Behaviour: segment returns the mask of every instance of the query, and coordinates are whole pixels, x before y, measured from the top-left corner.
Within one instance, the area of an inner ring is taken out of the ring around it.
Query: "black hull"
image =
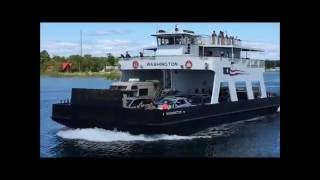
[[[133,134],[166,134],[189,135],[210,127],[222,124],[248,119],[265,115],[275,113],[280,105],[280,97],[271,97],[265,98],[244,101],[190,107],[170,110],[166,112],[161,110],[124,109],[124,108],[118,106],[114,107],[96,106],[89,106],[69,104],[54,104],[52,119],[57,122],[72,128],[86,128],[97,127],[111,130],[115,129],[129,132]]]

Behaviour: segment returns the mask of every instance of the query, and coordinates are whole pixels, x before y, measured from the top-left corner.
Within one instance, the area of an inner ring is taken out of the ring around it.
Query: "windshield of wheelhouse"
[[[169,45],[181,45],[194,44],[195,41],[193,37],[189,36],[181,35],[176,35],[172,36],[158,36],[157,39],[157,44],[158,46]]]

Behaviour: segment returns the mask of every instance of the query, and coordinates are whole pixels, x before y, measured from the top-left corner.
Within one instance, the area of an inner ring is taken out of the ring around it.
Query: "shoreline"
[[[265,70],[265,72],[280,72],[280,70]]]
[[[40,73],[40,77],[62,77],[60,78],[69,77],[102,77],[104,78],[113,80],[120,79],[121,72],[119,71],[111,71],[109,72],[42,72]]]

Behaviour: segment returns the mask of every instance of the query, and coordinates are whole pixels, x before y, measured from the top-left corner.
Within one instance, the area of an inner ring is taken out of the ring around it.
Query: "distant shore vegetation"
[[[119,71],[111,71],[107,72],[47,72],[41,73],[41,76],[59,77],[102,77],[113,80],[118,80],[120,78],[121,74],[121,72]]]
[[[265,60],[265,68],[268,69],[275,68],[276,67],[280,67],[280,60]]]
[[[56,56],[50,57],[49,53],[45,50],[40,52],[40,74],[43,76],[66,77],[83,76],[101,77],[105,77],[109,79],[119,79],[121,74],[119,70],[117,70],[118,63],[119,59],[110,54],[106,57],[95,57],[91,55],[87,54],[83,56],[77,55],[71,55],[67,57],[61,56]],[[64,64],[68,64],[71,66],[64,69],[63,66]],[[106,69],[106,67],[113,67],[115,68]]]

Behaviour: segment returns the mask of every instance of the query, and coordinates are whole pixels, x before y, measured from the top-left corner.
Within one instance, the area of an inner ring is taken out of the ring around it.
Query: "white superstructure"
[[[241,40],[236,38],[225,36],[222,31],[217,36],[214,32],[211,36],[200,36],[191,31],[181,30],[176,28],[174,32],[166,32],[161,30],[151,36],[156,36],[157,42],[157,47],[144,50],[153,50],[155,55],[150,57],[140,57],[124,58],[119,62],[122,73],[121,81],[126,82],[133,78],[137,78],[141,81],[154,80],[158,80],[163,89],[173,89],[185,94],[187,93],[192,94],[192,93],[207,94],[211,95],[211,104],[227,101],[236,101],[246,99],[262,98],[266,97],[266,91],[264,83],[263,73],[265,70],[265,62],[262,60],[251,59],[241,57],[242,52],[254,51],[258,52],[262,50],[241,46]]]

